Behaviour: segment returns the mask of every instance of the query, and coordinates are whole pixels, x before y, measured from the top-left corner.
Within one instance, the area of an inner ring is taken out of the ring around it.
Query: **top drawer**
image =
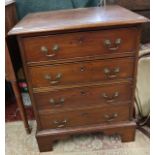
[[[137,28],[123,28],[121,29],[115,29],[107,30],[95,31],[81,32],[73,33],[61,34],[45,36],[33,37],[23,38],[23,45],[25,54],[26,62],[31,63],[31,62],[52,61],[57,60],[70,59],[84,57],[101,56],[110,55],[114,55],[126,53],[134,53],[137,47],[137,40],[138,32]]]

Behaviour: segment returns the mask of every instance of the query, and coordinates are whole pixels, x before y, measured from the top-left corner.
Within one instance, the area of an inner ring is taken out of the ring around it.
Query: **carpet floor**
[[[88,135],[76,136],[64,141],[60,141],[56,143],[55,143],[53,151],[44,153],[40,153],[38,150],[36,139],[35,140],[36,125],[35,121],[30,121],[33,130],[31,134],[27,135],[24,129],[23,125],[21,121],[17,121],[19,122],[12,122],[6,123],[6,141],[5,139],[6,147],[6,155],[149,155],[149,148],[150,142],[148,137],[144,135],[141,131],[137,130],[136,133],[136,138],[134,142],[125,143],[121,143],[121,141],[120,137],[111,137],[105,136],[102,134],[93,134]]]

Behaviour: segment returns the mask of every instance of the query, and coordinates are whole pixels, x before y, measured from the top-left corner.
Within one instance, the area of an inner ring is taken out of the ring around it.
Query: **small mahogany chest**
[[[40,151],[48,151],[52,150],[52,145],[55,140],[66,138],[74,134],[78,134],[98,132],[102,132],[109,135],[118,134],[122,137],[122,141],[133,141],[135,136],[135,123],[133,120],[133,103],[136,78],[137,62],[140,39],[141,29],[142,23],[147,22],[146,18],[114,4],[113,6],[85,8],[74,9],[70,10],[55,11],[35,13],[29,14],[20,21],[9,33],[9,35],[16,35],[19,43],[23,65],[36,118],[37,124],[37,131],[36,136]]]

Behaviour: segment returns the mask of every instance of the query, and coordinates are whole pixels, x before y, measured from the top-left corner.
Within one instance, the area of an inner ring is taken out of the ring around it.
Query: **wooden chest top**
[[[113,26],[126,25],[143,23],[147,21],[148,21],[148,19],[140,15],[134,13],[122,7],[115,5],[110,5],[112,6],[100,7],[82,8],[66,10],[56,11],[41,12],[30,14],[29,14],[22,19],[9,33],[9,35],[13,35],[26,34],[40,32],[55,32],[67,30],[83,29],[88,28],[86,29],[93,28],[98,28],[102,27]]]

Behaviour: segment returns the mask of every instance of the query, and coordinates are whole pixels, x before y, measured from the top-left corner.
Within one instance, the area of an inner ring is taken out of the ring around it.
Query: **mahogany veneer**
[[[60,89],[43,92],[34,93],[34,98],[37,102],[38,110],[48,110],[52,111],[70,109],[75,109],[87,107],[102,106],[108,107],[110,105],[117,106],[120,104],[127,104],[132,101],[131,100],[132,88],[133,86],[128,82],[123,82],[119,83],[107,84],[102,84],[87,86],[81,86],[76,88]],[[117,96],[114,98],[113,100],[113,96]]]
[[[37,131],[36,136],[40,151],[50,151],[55,140],[63,139],[75,134],[80,134],[94,132],[102,132],[109,135],[121,134],[122,141],[133,141],[135,136],[135,124],[133,120],[133,102],[136,79],[137,61],[142,23],[147,22],[146,18],[119,6],[113,6],[75,9],[69,10],[45,12],[29,14],[16,25],[9,33],[11,35],[16,35],[19,43],[25,72],[34,109],[37,122]]]
[[[104,80],[105,81],[110,81],[114,79],[124,79],[122,78],[132,79],[134,72],[134,59],[129,57],[127,58],[110,59],[102,60],[86,61],[70,63],[59,64],[42,66],[30,67],[29,66],[29,70],[28,70],[32,85],[33,88],[46,87],[52,86],[57,87],[61,86],[62,85],[77,85],[83,83],[99,82]],[[60,78],[58,80],[58,76],[59,74]],[[105,71],[109,71],[108,73]]]
[[[49,61],[68,59],[76,58],[81,57],[91,57],[98,56],[111,55],[111,54],[106,46],[103,46],[104,42],[104,40],[108,38],[113,42],[115,41],[115,40],[118,36],[122,39],[124,43],[120,45],[118,50],[117,53],[113,52],[113,55],[123,54],[126,53],[130,53],[132,56],[136,50],[136,39],[135,35],[138,34],[138,30],[135,28],[126,29],[128,28],[123,28],[121,29],[106,30],[96,31],[80,32],[76,33],[51,35],[47,36],[24,38],[23,43],[23,47],[26,51],[25,56],[27,63],[36,63],[42,61]],[[41,50],[41,45],[47,47],[48,51],[48,55],[52,54],[53,53],[52,48],[52,46],[59,45],[59,49],[51,59],[51,56],[47,56],[44,52],[37,52]],[[98,41],[93,41],[96,40]]]

